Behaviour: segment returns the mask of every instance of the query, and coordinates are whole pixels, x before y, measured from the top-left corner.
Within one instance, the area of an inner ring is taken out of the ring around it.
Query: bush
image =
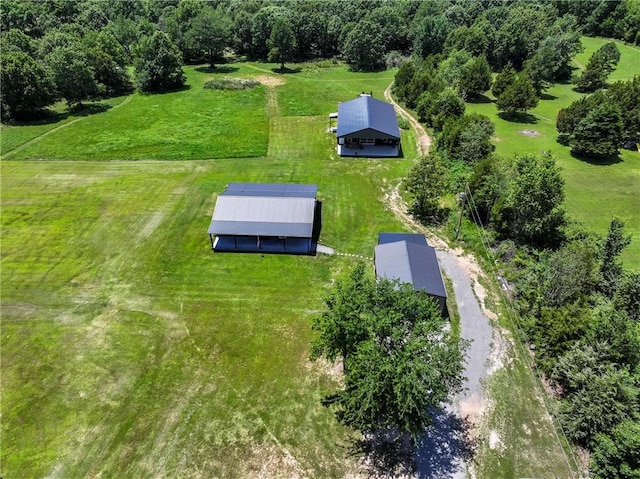
[[[223,77],[210,80],[205,83],[204,88],[216,90],[241,90],[254,88],[260,84],[260,82],[256,80],[238,78],[228,77]]]

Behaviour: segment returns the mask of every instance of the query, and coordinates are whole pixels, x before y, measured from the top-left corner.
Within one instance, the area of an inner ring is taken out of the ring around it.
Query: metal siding
[[[400,133],[393,105],[374,98],[369,96],[362,96],[353,100],[339,104],[338,113],[337,137],[342,137],[350,135],[363,130],[372,129],[387,135],[392,138],[400,139]]]
[[[383,244],[402,241],[406,241],[408,243],[414,243],[419,244],[424,246],[428,246],[428,242],[423,234],[415,233],[379,233],[378,238],[378,244]]]
[[[217,200],[209,230],[209,234],[223,235],[276,236],[311,237],[313,229],[316,199],[312,198],[271,197],[257,196],[243,196],[221,195]]]
[[[230,183],[220,196],[251,196],[274,197],[311,198],[315,198],[317,194],[318,186],[314,184],[288,184],[266,183]]]

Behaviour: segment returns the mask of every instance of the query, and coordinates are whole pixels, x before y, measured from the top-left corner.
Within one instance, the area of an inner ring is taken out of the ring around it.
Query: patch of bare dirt
[[[260,75],[253,78],[258,81],[262,84],[268,87],[275,87],[283,85],[287,82],[285,79],[279,77],[267,75]]]
[[[424,155],[428,154],[431,144],[431,139],[422,124],[421,124],[403,108],[398,104],[396,103],[391,94],[392,83],[387,88],[384,93],[386,100],[393,104],[397,112],[410,123],[415,132],[418,151],[420,155]]]
[[[542,134],[535,130],[526,129],[524,130],[519,130],[519,133],[529,137],[533,137],[542,136],[540,135]]]

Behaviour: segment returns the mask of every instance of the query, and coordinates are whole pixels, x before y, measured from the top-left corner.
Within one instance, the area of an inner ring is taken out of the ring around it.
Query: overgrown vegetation
[[[210,80],[204,83],[204,88],[216,90],[242,90],[254,88],[260,84],[260,82],[256,80],[239,78],[233,77],[223,77]]]
[[[631,239],[623,233],[623,222],[614,218],[605,239],[572,222],[563,209],[565,180],[550,153],[496,156],[490,142],[495,130],[490,118],[464,113],[470,105],[460,102],[466,96],[457,73],[473,62],[472,56],[454,50],[402,65],[396,77],[395,92],[435,133],[437,151],[416,164],[406,180],[407,190],[414,199],[413,214],[430,223],[442,221],[440,196],[445,192],[465,191],[468,217],[486,231],[484,243],[500,253],[501,265],[514,285],[520,320],[519,327],[535,350],[535,364],[556,389],[558,413],[563,429],[571,441],[596,452],[592,463],[594,470],[630,471],[636,456],[623,447],[619,455],[604,453],[600,448],[608,448],[609,437],[639,420],[638,401],[640,378],[636,351],[640,349],[640,328],[636,321],[637,301],[631,299],[630,280],[639,273],[624,269],[618,258]],[[635,120],[640,110],[636,93],[638,77],[630,81],[616,83],[608,90],[583,99],[558,114],[558,129],[575,154],[596,159],[616,156],[625,138],[635,144]],[[557,68],[548,71],[556,51],[548,45],[563,43],[551,35],[536,48],[502,60],[505,66],[492,84],[496,107],[504,120],[529,122],[528,110],[535,109],[544,91],[552,87],[554,81],[567,80],[570,60],[580,48],[573,34]],[[600,82],[588,87],[595,89],[606,87],[606,78],[621,56],[612,42],[595,53],[591,68]],[[434,182],[424,167],[430,163],[447,165],[448,182]],[[584,81],[578,81],[579,88],[586,88]]]

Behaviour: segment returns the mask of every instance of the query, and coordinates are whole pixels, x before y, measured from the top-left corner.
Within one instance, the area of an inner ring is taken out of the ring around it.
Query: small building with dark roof
[[[213,251],[309,254],[315,253],[313,239],[315,222],[317,185],[303,184],[280,184],[232,183],[218,196],[208,231]]]
[[[342,103],[338,105],[336,134],[337,140],[337,151],[340,156],[392,157],[397,157],[400,152],[400,131],[393,105],[377,99],[367,94],[363,94],[356,99]],[[336,114],[332,113],[329,118],[336,118]]]
[[[374,263],[376,276],[389,279],[397,279],[402,283],[411,283],[416,291],[423,291],[437,300],[444,316],[447,314],[446,300],[447,296],[435,249],[427,243],[426,238],[421,234],[387,233],[380,233],[375,251]]]

